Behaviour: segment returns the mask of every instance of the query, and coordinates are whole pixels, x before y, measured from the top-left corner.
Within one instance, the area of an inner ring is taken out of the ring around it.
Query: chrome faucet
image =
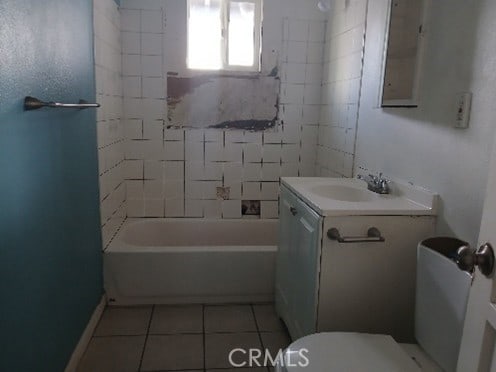
[[[381,172],[378,176],[370,174],[366,176],[359,174],[358,173],[357,178],[366,182],[369,190],[376,193],[381,194],[389,194],[390,190],[389,185],[390,181],[383,177]]]

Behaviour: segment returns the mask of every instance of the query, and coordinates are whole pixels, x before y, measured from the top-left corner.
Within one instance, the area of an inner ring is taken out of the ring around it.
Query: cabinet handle
[[[290,207],[289,209],[293,216],[297,215],[298,212],[296,208],[294,207]]]
[[[338,229],[336,228],[332,228],[327,231],[327,235],[330,240],[335,240],[340,243],[349,243],[372,242],[384,242],[385,238],[382,236],[380,231],[376,227],[372,227],[368,229],[366,237],[342,237]]]

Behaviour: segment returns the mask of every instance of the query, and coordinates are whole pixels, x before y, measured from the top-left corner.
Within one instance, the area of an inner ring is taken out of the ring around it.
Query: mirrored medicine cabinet
[[[421,71],[422,53],[425,35],[425,23],[428,0],[389,0],[387,24],[385,36],[385,45],[380,94],[380,107],[417,107],[418,103],[419,83]]]

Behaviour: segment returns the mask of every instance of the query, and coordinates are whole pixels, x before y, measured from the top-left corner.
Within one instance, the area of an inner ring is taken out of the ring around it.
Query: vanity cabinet
[[[416,249],[418,242],[434,234],[435,216],[385,215],[340,215],[322,216],[283,184],[280,202],[280,231],[276,275],[276,310],[287,326],[292,338],[296,339],[315,332],[341,331],[391,334],[398,342],[413,342],[414,328]],[[337,229],[341,237],[363,237],[371,227],[377,228],[384,240],[364,242],[339,242],[328,237],[327,232],[331,229]]]

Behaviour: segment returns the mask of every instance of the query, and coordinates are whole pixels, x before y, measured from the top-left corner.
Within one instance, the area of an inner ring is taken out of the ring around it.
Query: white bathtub
[[[188,219],[127,219],[115,238],[104,253],[104,284],[109,303],[118,305],[149,304],[192,303],[260,302],[273,300],[275,268],[275,259],[277,248],[277,220],[210,220]]]

